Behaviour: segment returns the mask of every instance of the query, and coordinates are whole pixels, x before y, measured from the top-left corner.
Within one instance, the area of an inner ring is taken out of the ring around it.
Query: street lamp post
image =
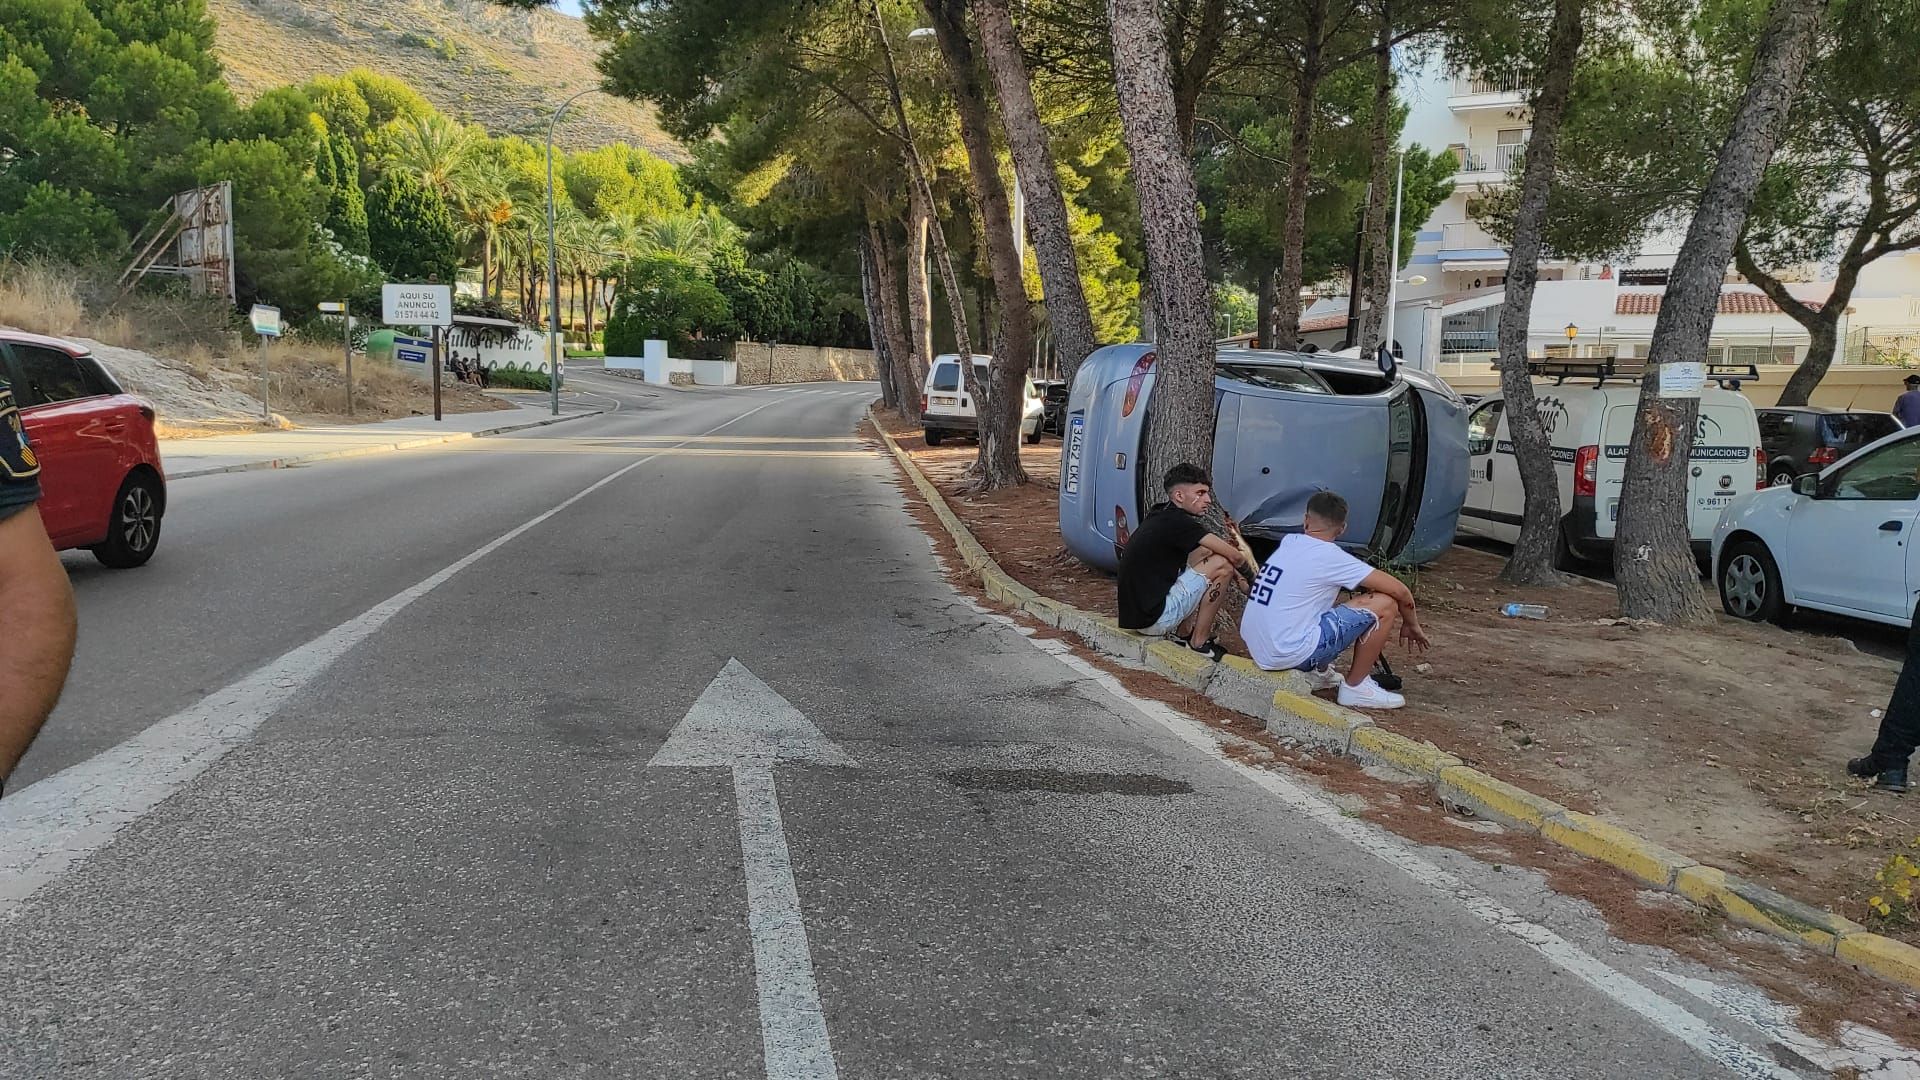
[[[561,339],[559,283],[557,264],[557,236],[554,176],[554,139],[558,121],[569,106],[580,98],[600,91],[595,87],[580,91],[562,102],[555,110],[549,122],[546,151],[547,190],[546,195],[546,215],[549,238],[548,255],[548,274],[550,294],[549,345],[550,406],[552,415],[558,416],[562,349]]]

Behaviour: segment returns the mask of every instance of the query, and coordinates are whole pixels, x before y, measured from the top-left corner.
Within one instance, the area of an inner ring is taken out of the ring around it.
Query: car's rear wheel
[[[1786,611],[1782,578],[1776,563],[1764,544],[1750,539],[1731,544],[1723,554],[1718,575],[1718,586],[1724,612],[1737,618],[1757,622],[1779,622]]]
[[[1030,445],[1035,445],[1040,443],[1042,439],[1042,433],[1037,425],[1035,429],[1032,433],[1025,435],[1026,443]]]
[[[945,433],[939,429],[928,428],[923,431],[926,445],[932,447],[941,445]]]
[[[159,480],[150,473],[131,474],[122,485],[115,499],[107,538],[91,549],[97,560],[110,568],[125,569],[141,566],[151,558],[157,547],[163,514],[163,492]]]
[[[1769,486],[1776,487],[1791,486],[1796,476],[1791,468],[1776,469],[1770,476]]]

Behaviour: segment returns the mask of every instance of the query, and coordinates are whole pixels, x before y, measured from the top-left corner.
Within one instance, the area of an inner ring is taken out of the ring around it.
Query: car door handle
[[[1879,527],[1879,531],[1886,532],[1900,532],[1903,526],[1901,522],[1897,520],[1892,520],[1882,523]]]
[[[1493,462],[1490,457],[1486,464],[1485,479],[1489,481],[1493,480],[1493,473],[1494,467]]]

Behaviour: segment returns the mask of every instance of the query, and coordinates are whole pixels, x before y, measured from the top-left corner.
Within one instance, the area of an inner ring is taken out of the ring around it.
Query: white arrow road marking
[[[655,755],[649,766],[730,768],[734,780],[751,937],[762,1026],[764,1063],[767,1080],[837,1080],[838,1075],[819,999],[802,909],[795,884],[772,770],[779,761],[853,767],[854,761],[819,731],[799,710],[751,673],[736,659],[730,659]]]

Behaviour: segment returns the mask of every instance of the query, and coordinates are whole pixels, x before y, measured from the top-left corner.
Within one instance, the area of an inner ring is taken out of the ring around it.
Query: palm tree
[[[453,204],[458,205],[457,190],[474,161],[482,140],[478,129],[451,121],[437,114],[396,120],[389,128],[387,139],[387,158],[390,166],[409,173]]]
[[[454,186],[456,216],[466,230],[469,242],[477,242],[480,256],[482,294],[487,295],[495,274],[501,227],[512,220],[518,200],[513,176],[503,164],[491,157],[476,155],[468,159],[451,179]]]
[[[711,218],[697,212],[683,211],[661,216],[643,224],[641,234],[641,254],[662,254],[675,256],[697,265],[703,265],[709,261],[716,247],[715,232]]]

